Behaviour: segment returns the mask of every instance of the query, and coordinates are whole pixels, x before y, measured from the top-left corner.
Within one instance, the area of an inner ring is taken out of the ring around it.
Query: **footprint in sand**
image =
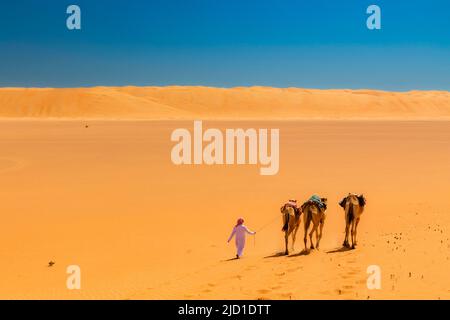
[[[281,289],[283,287],[281,286],[274,286],[270,288],[273,290]]]
[[[257,291],[258,293],[263,294],[267,294],[271,292],[271,290],[267,289],[261,289]]]
[[[322,295],[326,296],[330,296],[331,294],[332,293],[328,290],[326,291],[320,291],[319,293]]]
[[[4,173],[19,170],[26,166],[26,162],[23,160],[15,158],[0,157],[0,173]]]
[[[346,290],[338,289],[336,289],[335,292],[339,295],[348,295],[352,293]]]
[[[359,274],[359,272],[350,270],[348,271],[346,271],[345,274],[342,275],[342,278],[346,279],[353,278],[355,278],[353,277]]]
[[[284,298],[288,299],[292,299],[292,294],[293,296],[292,292],[286,292],[288,293],[283,293],[280,295]]]
[[[354,289],[354,286],[350,285],[344,285],[343,288],[349,290],[350,290]]]
[[[348,274],[351,275],[355,275],[359,274],[359,272],[355,271],[349,271]]]

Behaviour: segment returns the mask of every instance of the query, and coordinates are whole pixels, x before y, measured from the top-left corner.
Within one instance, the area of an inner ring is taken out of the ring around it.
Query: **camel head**
[[[321,202],[323,203],[323,208],[319,208],[324,212],[327,210],[327,198],[321,198]]]

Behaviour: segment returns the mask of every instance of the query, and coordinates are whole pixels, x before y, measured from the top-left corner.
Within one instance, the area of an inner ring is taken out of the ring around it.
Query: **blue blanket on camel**
[[[316,195],[314,195],[310,197],[308,201],[311,201],[316,203],[319,207],[323,209],[327,207],[326,206],[325,203],[323,203],[320,197]]]

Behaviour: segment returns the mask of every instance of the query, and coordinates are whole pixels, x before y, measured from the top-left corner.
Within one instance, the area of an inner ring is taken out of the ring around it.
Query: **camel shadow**
[[[289,255],[290,258],[294,257],[305,256],[311,254],[311,251],[313,250],[305,250],[305,249],[301,251],[300,252],[295,254]]]
[[[329,251],[326,252],[327,254],[338,253],[350,251],[353,249],[346,247],[342,246],[342,247]]]
[[[280,252],[278,252],[268,256],[265,256],[264,259],[270,258],[285,257],[286,255],[284,251]]]

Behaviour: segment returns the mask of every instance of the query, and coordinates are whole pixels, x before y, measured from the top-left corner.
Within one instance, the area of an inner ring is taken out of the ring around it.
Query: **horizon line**
[[[10,86],[0,87],[0,90],[15,89],[45,90],[52,89],[57,90],[80,89],[88,89],[111,88],[195,88],[218,89],[228,90],[233,89],[282,89],[286,90],[290,89],[324,91],[371,91],[375,92],[398,93],[425,92],[443,92],[450,93],[450,90],[438,89],[419,89],[397,90],[390,90],[371,88],[324,88],[302,87],[297,87],[293,86],[283,87],[269,86],[259,85],[237,86],[226,87],[218,86],[196,85],[110,85],[112,86],[104,85],[95,85],[93,86],[85,86],[63,87],[32,86],[28,87],[24,86],[25,87]]]

